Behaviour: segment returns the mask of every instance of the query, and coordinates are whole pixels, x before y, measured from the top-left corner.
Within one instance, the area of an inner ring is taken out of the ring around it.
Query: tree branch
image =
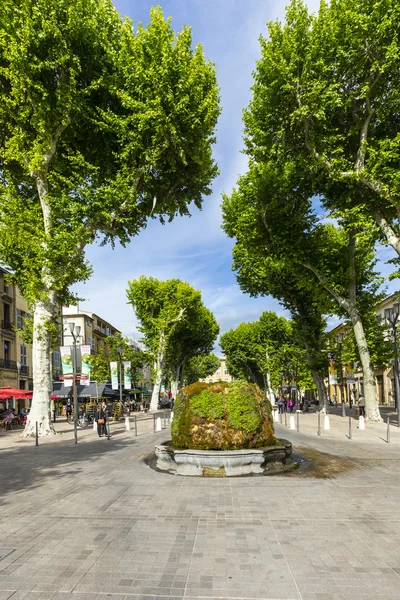
[[[350,270],[349,293],[349,298],[350,302],[355,303],[356,301],[356,277],[355,258],[356,236],[354,230],[352,229],[349,235],[349,262]]]
[[[308,263],[302,263],[302,266],[309,270],[316,276],[319,281],[323,286],[335,299],[340,306],[346,310],[349,314],[351,310],[350,301],[337,293],[334,289],[329,283],[326,277],[319,273],[313,266]]]
[[[379,210],[373,210],[372,213],[376,223],[381,230],[384,234],[389,245],[391,245],[398,255],[400,255],[400,237],[395,231],[382,214]]]
[[[43,159],[46,174],[47,173],[48,167],[56,151],[58,141],[61,135],[66,128],[70,122],[70,117],[68,116],[65,124],[61,124],[56,128],[55,133],[51,136],[51,140],[49,149],[45,153]]]

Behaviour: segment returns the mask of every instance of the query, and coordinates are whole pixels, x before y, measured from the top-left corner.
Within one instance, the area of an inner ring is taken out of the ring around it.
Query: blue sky
[[[251,298],[241,293],[231,269],[231,255],[232,243],[221,229],[221,194],[231,190],[240,174],[246,171],[246,158],[242,153],[242,110],[250,101],[250,89],[255,62],[259,57],[259,34],[266,35],[266,21],[284,18],[285,1],[279,0],[169,0],[161,3],[165,15],[171,16],[173,28],[178,32],[185,23],[192,26],[194,44],[202,42],[206,57],[216,64],[222,102],[222,113],[219,121],[214,154],[219,166],[220,175],[213,183],[213,195],[205,198],[202,212],[194,208],[192,217],[177,218],[174,222],[163,226],[154,220],[125,248],[116,248],[92,246],[87,249],[87,257],[94,267],[94,274],[86,284],[77,285],[74,289],[86,301],[79,304],[81,308],[95,312],[110,322],[128,336],[139,338],[136,328],[137,322],[131,306],[126,304],[126,282],[143,274],[163,279],[176,277],[186,281],[202,292],[204,302],[214,313],[223,332],[243,321],[255,321],[264,310],[273,310],[280,314],[286,314],[273,298]],[[120,15],[127,15],[135,22],[148,22],[150,8],[154,3],[147,0],[113,0]],[[320,0],[309,0],[308,5],[314,11]]]

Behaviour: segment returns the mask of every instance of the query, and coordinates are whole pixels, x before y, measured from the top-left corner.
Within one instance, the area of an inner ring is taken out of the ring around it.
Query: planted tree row
[[[189,205],[201,206],[203,196],[210,193],[210,183],[218,172],[211,150],[219,111],[219,99],[214,65],[205,59],[201,46],[192,49],[191,29],[186,27],[176,35],[159,8],[152,9],[148,27],[134,26],[128,19],[122,20],[109,0],[2,0],[0,21],[0,260],[10,271],[33,312],[33,394],[32,407],[25,430],[25,436],[34,435],[36,421],[40,437],[54,433],[49,414],[52,385],[51,354],[51,332],[56,329],[59,306],[71,302],[70,286],[89,277],[92,271],[85,257],[85,247],[93,242],[125,244],[143,228],[150,217],[170,221],[177,215],[189,214]]]
[[[384,345],[384,331],[376,324],[374,308],[381,297],[383,279],[376,270],[375,248],[377,243],[390,244],[399,255],[399,139],[400,50],[398,38],[400,6],[393,0],[379,2],[340,0],[322,1],[318,15],[310,15],[303,0],[292,0],[287,10],[285,23],[270,23],[268,39],[261,39],[262,54],[254,74],[253,97],[244,114],[246,152],[249,158],[248,172],[239,179],[236,189],[223,200],[224,230],[237,241],[234,250],[234,266],[242,289],[253,295],[273,295],[287,307],[301,326],[312,372],[321,377],[320,369],[315,368],[315,352],[319,353],[324,315],[335,314],[347,320],[354,336],[357,357],[363,369],[367,419],[380,420],[374,370],[379,360],[371,349]]]

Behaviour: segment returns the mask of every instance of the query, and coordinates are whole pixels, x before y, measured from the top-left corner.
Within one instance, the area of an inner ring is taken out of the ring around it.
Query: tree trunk
[[[31,408],[24,431],[20,437],[34,437],[36,432],[36,422],[38,425],[38,436],[43,437],[56,434],[51,421],[50,406],[51,401],[52,385],[51,344],[51,335],[48,329],[48,322],[56,317],[57,305],[56,291],[49,291],[47,299],[39,301],[36,305],[34,311],[32,357],[33,355],[33,386],[34,390]]]
[[[161,385],[164,364],[166,353],[166,347],[165,332],[161,330],[159,343],[157,351],[157,355],[154,367],[155,371],[155,379],[150,406],[150,410],[157,410]]]
[[[179,387],[180,366],[175,366],[171,367],[171,389],[172,397],[175,399],[177,395]]]
[[[329,401],[327,391],[324,383],[324,379],[322,375],[315,370],[311,369],[311,373],[315,384],[317,389],[319,401],[320,401],[323,412],[327,412],[328,404],[329,406]]]
[[[304,335],[303,342],[306,352],[307,359],[314,383],[315,383],[318,394],[318,398],[321,403],[323,411],[326,412],[329,405],[329,400],[325,385],[323,376],[319,373],[318,373],[314,367],[312,356],[312,351],[309,342],[306,340],[307,328],[304,322],[302,320],[301,323]]]
[[[270,375],[270,371],[268,369],[263,376],[265,391],[266,396],[269,401],[270,401],[271,405],[271,406],[275,406],[275,399],[276,401],[275,395],[271,387]],[[266,358],[268,362],[269,357],[268,352],[266,352]]]
[[[377,396],[375,376],[370,361],[370,356],[367,342],[363,326],[357,310],[351,312],[350,316],[362,366],[364,387],[365,403],[366,420],[382,422],[380,414]]]
[[[325,288],[335,299],[339,305],[346,311],[350,318],[362,366],[364,381],[366,419],[372,421],[382,421],[380,414],[378,402],[375,378],[374,372],[371,366],[369,349],[364,330],[356,302],[356,262],[355,257],[356,237],[356,233],[353,229],[349,235],[349,256],[350,278],[348,289],[349,294],[347,298],[342,296],[333,288],[329,284],[325,278],[318,271],[308,264],[303,265],[314,273]]]

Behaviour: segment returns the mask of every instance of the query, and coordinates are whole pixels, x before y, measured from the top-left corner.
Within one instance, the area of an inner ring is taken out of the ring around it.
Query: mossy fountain
[[[201,476],[233,476],[253,474],[269,474],[287,471],[297,467],[297,463],[291,458],[292,446],[288,441],[275,439],[274,434],[271,405],[257,386],[243,381],[236,381],[231,383],[224,382],[209,384],[199,382],[183,388],[176,398],[174,417],[171,428],[172,442],[156,446],[156,469],[182,475]]]

